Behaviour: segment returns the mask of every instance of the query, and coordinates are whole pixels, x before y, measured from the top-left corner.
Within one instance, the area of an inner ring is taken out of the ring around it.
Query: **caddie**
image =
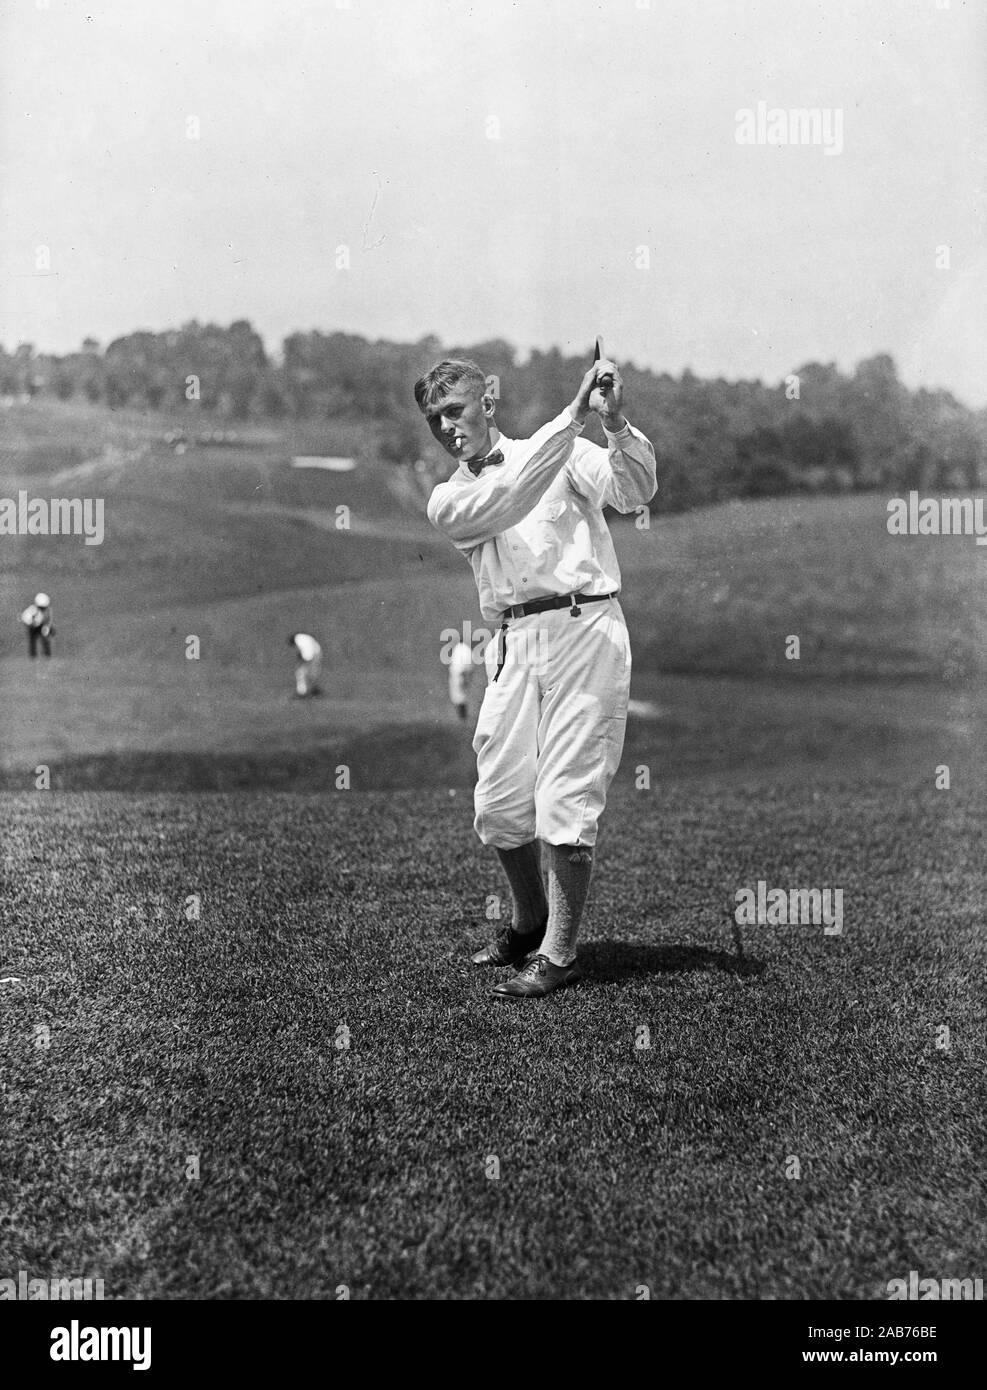
[[[299,632],[289,635],[288,644],[295,650],[296,662],[295,668],[296,698],[314,697],[320,693],[318,681],[322,658],[322,648],[316,639],[308,633]]]
[[[36,658],[39,643],[45,657],[51,657],[51,640],[55,635],[55,629],[52,621],[51,600],[46,593],[40,592],[20,616],[27,632],[30,658]]]
[[[467,557],[477,582],[481,613],[499,629],[486,650],[487,683],[472,745],[478,759],[474,825],[481,842],[495,848],[510,885],[513,904],[511,925],[472,958],[477,965],[516,966],[518,972],[492,990],[499,998],[541,997],[582,978],[576,959],[577,936],[590,883],[600,814],[622,753],[632,658],[619,596],[620,571],[602,508],[628,513],[649,502],[656,490],[655,449],[622,415],[623,384],[615,362],[598,360],[584,377],[571,404],[526,441],[502,435],[484,373],[475,362],[446,358],[415,382],[414,397],[434,437],[459,464],[450,478],[434,489],[427,505],[428,519]],[[579,437],[590,412],[598,413],[607,436],[607,449]],[[545,844],[547,883],[543,880],[539,840]]]
[[[468,719],[469,707],[469,693],[475,669],[472,647],[460,640],[454,647],[449,657],[449,666],[448,683],[450,701],[455,709],[460,720],[464,722]]]

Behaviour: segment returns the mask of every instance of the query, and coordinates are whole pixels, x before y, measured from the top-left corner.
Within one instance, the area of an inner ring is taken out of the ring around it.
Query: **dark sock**
[[[507,850],[497,849],[497,853],[511,887],[513,906],[512,927],[516,933],[525,934],[542,930],[548,915],[548,906],[540,864],[540,848],[537,840],[514,849]]]

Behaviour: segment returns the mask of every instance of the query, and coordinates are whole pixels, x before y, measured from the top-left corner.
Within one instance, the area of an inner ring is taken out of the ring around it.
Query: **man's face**
[[[492,423],[493,402],[491,397],[464,380],[456,384],[446,396],[425,411],[425,417],[433,436],[453,458],[470,460],[490,451],[490,427]]]

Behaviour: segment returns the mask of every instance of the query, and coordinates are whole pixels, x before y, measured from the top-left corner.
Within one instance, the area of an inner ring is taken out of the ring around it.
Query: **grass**
[[[429,721],[408,698],[400,669],[375,680],[372,704],[362,694],[358,674],[346,674],[347,698],[301,701],[236,672],[225,683],[200,680],[205,673],[191,662],[185,700],[173,692],[169,701],[124,672],[116,703],[94,703],[84,673],[55,660],[37,666],[31,699],[20,711],[21,736],[34,743],[0,769],[0,789],[33,790],[41,762],[49,767],[54,790],[115,789],[146,792],[167,788],[182,791],[249,789],[335,791],[338,767],[347,766],[353,791],[418,787],[471,789],[475,779],[471,724],[459,724],[440,690],[428,701],[436,712]],[[633,788],[643,766],[654,783],[700,778],[729,785],[757,772],[819,784],[844,777],[851,768],[860,779],[915,772],[930,786],[941,763],[966,787],[981,782],[980,755],[987,725],[984,694],[917,683],[875,688],[775,681],[727,681],[697,676],[636,681],[636,691],[654,695],[655,704],[631,715],[617,787]],[[150,717],[155,719],[154,748],[140,751],[141,733]]]
[[[632,635],[635,709],[604,832],[581,954],[589,978],[579,989],[527,1007],[495,1002],[466,958],[492,928],[484,909],[505,887],[471,832],[469,731],[448,710],[441,630],[480,621],[469,567],[427,527],[411,479],[364,456],[354,474],[298,474],[292,453],[350,453],[358,442],[291,429],[243,429],[238,447],[175,452],[163,437],[175,421],[69,405],[17,407],[5,414],[0,494],[104,496],[107,540],[97,549],[70,538],[6,537],[0,552],[9,621],[0,636],[4,721],[0,983],[0,1274],[103,1277],[109,1297],[332,1297],[342,1283],[362,1298],[633,1298],[642,1283],[659,1299],[885,1298],[888,1281],[909,1274],[980,1278],[984,1231],[983,817],[987,609],[982,554],[967,538],[888,538],[882,496],[762,502],[614,526]],[[843,888],[846,934],[799,927],[733,928],[735,892],[764,878],[770,886]],[[285,634],[307,627],[323,639],[325,699],[293,702]],[[57,657],[28,663],[15,615],[39,587],[55,596]],[[53,791],[32,791],[38,763],[50,765]],[[335,790],[337,764],[350,767],[352,791]],[[787,635],[800,635],[800,661],[784,660]],[[935,791],[935,769],[948,763],[952,789]],[[350,507],[351,531],[335,530],[336,506]],[[200,660],[184,657],[190,633],[201,638]]]
[[[465,953],[484,934],[487,897],[504,892],[494,861],[476,847],[462,796],[425,791],[311,796],[32,795],[7,798],[2,974],[22,977],[2,989],[4,1121],[0,1143],[0,1230],[8,1269],[104,1277],[108,1297],[332,1297],[342,1283],[358,1298],[632,1298],[642,1282],[655,1298],[885,1298],[887,1281],[915,1269],[937,1276],[981,1275],[984,1224],[983,825],[979,793],[930,791],[926,778],[825,786],[763,776],[733,787],[700,781],[619,796],[609,814],[580,955],[590,977],[579,989],[527,1006],[494,1002]],[[724,910],[758,877],[772,885],[844,887],[846,927],[839,939],[810,926],[734,929]],[[201,919],[187,919],[188,895],[201,895]],[[940,1025],[950,1026],[950,1051],[936,1049]],[[185,1177],[193,1153],[201,1176]]]

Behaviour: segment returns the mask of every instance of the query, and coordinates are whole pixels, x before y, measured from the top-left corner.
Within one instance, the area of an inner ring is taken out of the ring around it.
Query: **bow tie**
[[[474,476],[479,476],[480,472],[487,466],[497,465],[504,461],[504,454],[498,449],[496,449],[483,458],[471,461],[467,461],[467,466]]]

